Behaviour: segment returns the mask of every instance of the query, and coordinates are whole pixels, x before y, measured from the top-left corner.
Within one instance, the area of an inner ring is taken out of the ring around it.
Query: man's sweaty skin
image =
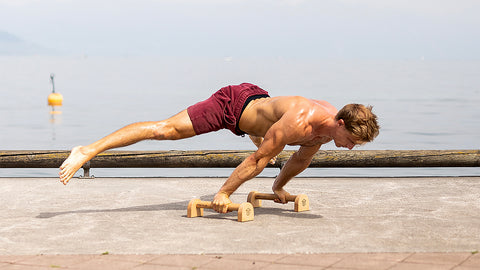
[[[320,146],[335,138],[337,146],[352,149],[358,141],[344,128],[342,120],[336,121],[335,116],[338,111],[329,102],[311,100],[301,97],[276,97],[257,100],[247,107],[240,121],[239,128],[252,136],[264,137],[257,151],[242,162],[234,171],[224,184],[213,200],[214,209],[219,212],[226,213],[227,205],[231,202],[228,197],[244,182],[255,177],[266,167],[267,163],[278,155],[286,145],[300,145],[300,149],[288,160],[275,180],[272,190],[278,197],[277,202],[286,203],[286,198],[287,193],[283,188],[288,181],[308,167],[314,154],[319,150]]]
[[[239,128],[254,138],[254,143],[258,143],[258,150],[243,161],[233,172],[215,196],[213,202],[214,211],[225,213],[230,202],[229,197],[240,185],[256,176],[283,150],[286,145],[300,145],[299,149],[285,164],[274,182],[272,190],[278,197],[277,202],[286,203],[285,197],[288,193],[283,188],[288,181],[308,167],[313,156],[319,149],[321,145],[334,140],[337,147],[345,147],[351,149],[357,144],[361,143],[346,129],[343,120],[335,120],[336,110],[332,105],[325,101],[311,100],[298,96],[285,96],[281,97],[262,98],[251,101],[244,110],[239,123]],[[109,149],[125,146],[147,139],[166,140],[173,140],[191,137],[196,135],[186,109],[178,114],[166,120],[155,122],[142,122],[129,125],[89,145],[75,147],[60,168],[60,181],[66,184],[83,164],[98,154]]]

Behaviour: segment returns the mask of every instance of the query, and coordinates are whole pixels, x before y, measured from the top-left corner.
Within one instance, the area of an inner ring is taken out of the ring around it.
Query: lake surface
[[[369,150],[374,149],[480,149],[480,61],[399,61],[329,60],[268,58],[262,59],[210,58],[111,57],[70,56],[0,56],[0,150],[66,150],[78,145],[88,144],[132,122],[164,119],[209,96],[223,86],[248,82],[256,84],[268,91],[272,96],[287,95],[300,95],[310,98],[327,100],[338,108],[353,102],[373,105],[382,127],[379,137],[373,142],[355,149]],[[247,137],[238,137],[226,130],[179,141],[145,141],[120,150],[209,150],[228,149],[253,150],[254,146]],[[333,169],[308,169],[301,175],[308,176],[395,176],[480,175],[480,168],[403,168]],[[117,176],[228,176],[233,169],[92,169],[92,173],[100,177]],[[58,169],[0,169],[0,177],[45,177],[56,176]],[[55,73],[55,90],[63,95],[64,101],[60,115],[51,115],[46,100],[51,91],[50,73]],[[261,175],[272,176],[278,175],[278,169],[268,169]],[[321,147],[327,150],[337,149],[332,142]],[[297,147],[286,147],[291,151]]]

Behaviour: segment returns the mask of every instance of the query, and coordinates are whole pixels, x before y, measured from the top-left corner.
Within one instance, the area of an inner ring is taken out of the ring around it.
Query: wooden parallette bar
[[[245,202],[247,203],[238,204],[232,203],[228,205],[228,212],[234,211],[238,211],[238,221],[241,222],[251,221],[254,220],[254,209],[251,203]],[[208,201],[202,201],[199,199],[192,199],[188,205],[187,213],[187,217],[191,218],[194,217],[203,216],[203,208],[213,209],[212,202]]]
[[[308,211],[309,209],[309,200],[307,195],[303,194],[300,194],[296,195],[288,195],[286,198],[288,202],[295,202],[294,205],[294,210],[295,212],[299,212]],[[278,198],[275,194],[271,194],[259,193],[257,191],[253,191],[248,194],[247,201],[253,205],[253,207],[261,207],[262,203],[261,199],[266,200],[274,200]]]

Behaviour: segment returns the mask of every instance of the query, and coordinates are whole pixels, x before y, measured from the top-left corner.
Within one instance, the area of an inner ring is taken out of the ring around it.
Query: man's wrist
[[[272,189],[273,192],[283,190],[283,187],[279,187],[275,185],[274,186],[273,184]]]
[[[272,186],[272,190],[274,191],[283,189],[283,184],[281,187],[279,181],[277,180],[279,179],[275,180]]]
[[[231,194],[225,191],[220,191],[216,193],[218,194],[216,195],[221,195],[222,194],[226,196],[228,198]]]

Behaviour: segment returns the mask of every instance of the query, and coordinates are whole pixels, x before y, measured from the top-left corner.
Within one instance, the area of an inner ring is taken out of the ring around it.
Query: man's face
[[[337,124],[336,136],[334,138],[335,145],[338,147],[342,147],[347,148],[350,150],[354,148],[356,145],[360,145],[364,143],[362,142],[355,137],[351,132],[346,129],[343,120],[340,119]]]

